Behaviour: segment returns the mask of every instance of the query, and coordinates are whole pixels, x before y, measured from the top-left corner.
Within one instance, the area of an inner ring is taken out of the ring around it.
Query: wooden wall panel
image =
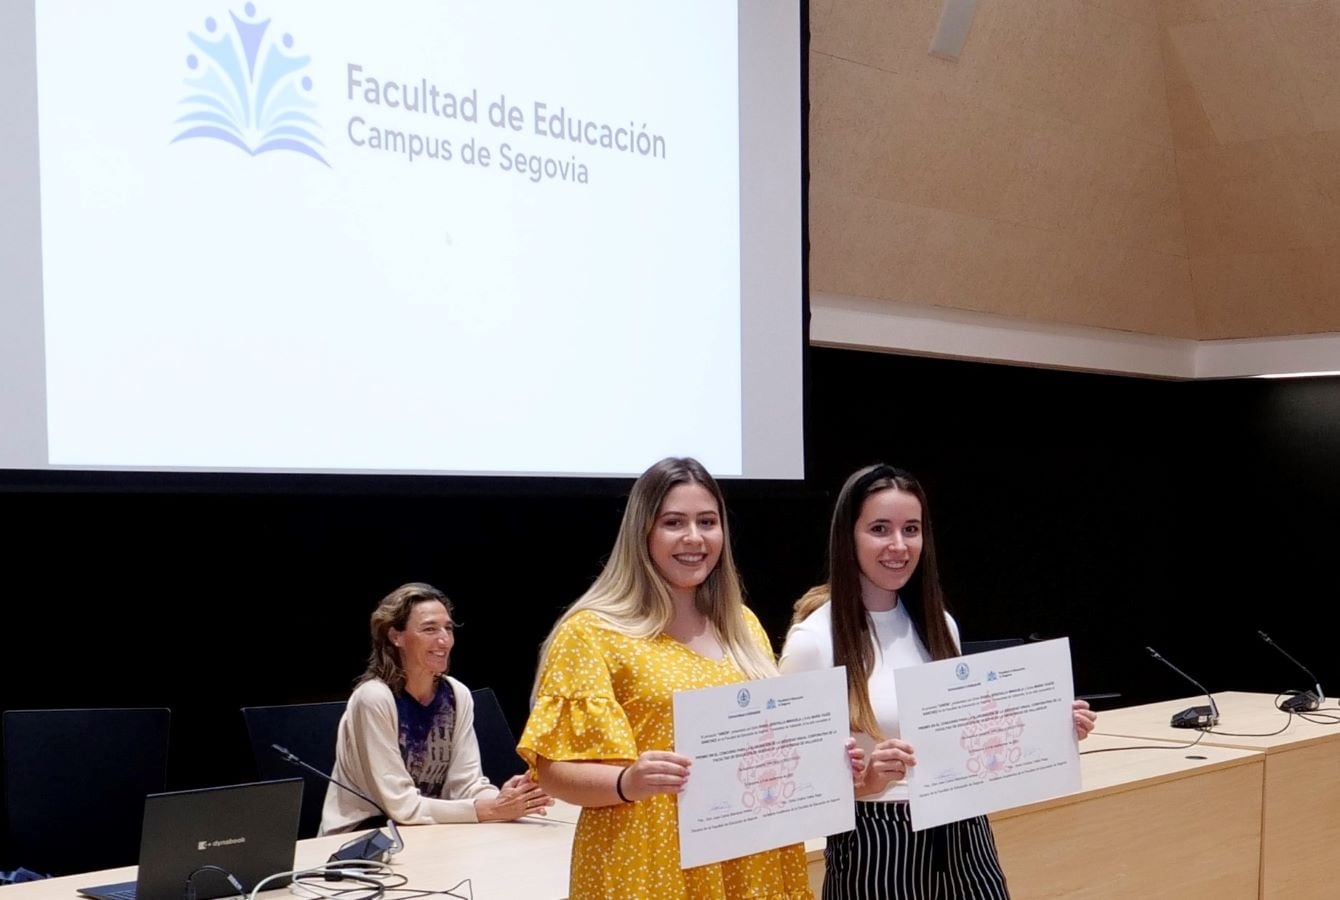
[[[819,292],[985,312],[1017,318],[1200,339],[1340,331],[1333,249],[1340,244],[1340,0],[1051,0],[1045,3],[981,3],[959,61],[938,59],[926,53],[943,0],[820,0],[811,4],[810,115],[811,289]]]
[[[940,10],[939,0],[902,0],[890,3],[836,1],[814,6],[810,65],[811,287],[816,291],[966,309],[1015,317],[1190,337],[1195,330],[1180,192],[1165,87],[1162,37],[1154,3],[1117,4],[1077,0],[1040,4],[981,4],[960,62],[937,59],[926,53]]]

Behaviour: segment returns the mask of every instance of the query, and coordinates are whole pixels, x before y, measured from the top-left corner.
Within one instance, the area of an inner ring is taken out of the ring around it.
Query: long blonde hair
[[[672,488],[685,484],[697,484],[711,492],[718,506],[724,543],[718,563],[695,594],[695,607],[707,617],[720,644],[749,678],[762,678],[778,674],[772,654],[756,643],[745,620],[742,586],[734,563],[723,495],[716,481],[697,460],[690,458],[665,458],[651,466],[635,482],[626,505],[611,556],[592,586],[562,614],[542,645],[532,701],[536,697],[548,652],[559,629],[576,613],[590,609],[612,630],[636,638],[658,637],[672,622],[675,605],[669,587],[650,556],[648,541],[665,497]]]

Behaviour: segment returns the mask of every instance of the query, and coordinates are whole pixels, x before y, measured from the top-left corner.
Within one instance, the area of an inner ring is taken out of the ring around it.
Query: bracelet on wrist
[[[616,792],[620,800],[624,803],[631,803],[632,801],[625,794],[622,788],[622,778],[630,766],[624,766],[621,770],[616,779]]]

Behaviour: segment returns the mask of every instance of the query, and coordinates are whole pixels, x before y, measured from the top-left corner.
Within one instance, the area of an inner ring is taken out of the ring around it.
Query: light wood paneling
[[[1201,746],[1259,750],[1265,752],[1264,801],[1262,810],[1261,895],[1264,900],[1327,900],[1336,896],[1333,850],[1340,842],[1340,728],[1322,719],[1311,721],[1276,710],[1273,695],[1241,692],[1224,692],[1214,695],[1221,715],[1218,727],[1202,738]],[[1205,702],[1203,696],[1108,711],[1099,716],[1101,734],[1175,742],[1185,741],[1188,731],[1169,727],[1169,716],[1182,709]]]
[[[1165,67],[1166,90],[1171,129],[1175,148],[1183,149],[1218,145],[1218,141],[1194,84],[1191,80],[1166,30],[1160,35]]]
[[[1075,239],[1072,247],[1058,255],[1055,268],[1047,282],[1051,290],[1035,299],[1036,317],[1050,321],[1070,321],[1065,314],[1080,305],[1085,311],[1085,324],[1128,331],[1144,332],[1173,337],[1194,337],[1196,327],[1192,309],[1186,301],[1192,284],[1186,258]]]
[[[1194,87],[1219,142],[1227,144],[1309,132],[1310,124],[1299,83],[1286,54],[1286,46],[1273,29],[1269,13],[1171,27],[1171,40]]]
[[[1340,843],[1340,740],[1270,753],[1267,758],[1265,795],[1268,799],[1263,819],[1262,897],[1295,900],[1323,900],[1337,895],[1337,878],[1333,865],[1335,849]]]
[[[1113,15],[1124,17],[1146,25],[1156,25],[1160,24],[1157,0],[1083,0],[1089,5]]]
[[[1198,334],[1211,339],[1254,337],[1269,334],[1304,334],[1340,331],[1340,242],[1331,247],[1311,248],[1256,254],[1242,253],[1225,256],[1196,257],[1191,260]],[[1263,298],[1289,298],[1287,303],[1274,304],[1263,302]]]
[[[1169,750],[1127,750],[1083,758],[1084,789],[1080,794],[991,816],[1002,864],[1009,879],[1012,896],[1020,899],[1060,897],[1089,900],[1163,896],[1183,900],[1254,900],[1259,883],[1263,764],[1262,755],[1217,748],[1194,753]],[[1096,747],[1138,746],[1140,742],[1098,737],[1085,742]]]
[[[1278,42],[1283,55],[1290,65],[1308,124],[1315,130],[1340,130],[1340,62],[1340,0],[1322,0],[1318,2],[1290,4],[1272,9],[1266,13],[1266,19]]]
[[[1323,131],[1291,139],[1277,141],[1299,220],[1300,244],[1310,247],[1333,246],[1340,238],[1340,131]]]
[[[1182,900],[1256,900],[1260,874],[1264,756],[1258,752],[1226,748],[1174,749],[1175,745],[1096,735],[1081,744],[1082,749],[1106,751],[1081,755],[1082,788],[1077,793],[993,814],[990,819],[1011,894],[1017,900],[1064,897],[1079,900],[1127,900],[1138,897],[1167,897]],[[808,842],[810,879],[817,891],[823,872],[822,842]]]
[[[1063,0],[1045,4],[982,4],[961,61],[950,64],[925,52],[940,9],[939,0],[896,0],[890,3],[836,1],[811,6],[811,287],[814,291],[927,304],[1034,319],[1191,337],[1194,325],[1180,189],[1164,87],[1162,35],[1153,1]]]
[[[1333,251],[1340,243],[1340,0],[1078,0],[980,4],[960,60],[935,59],[926,52],[943,0],[819,0],[811,5],[811,289],[818,292],[981,312],[1032,320],[1201,339],[1267,336],[1340,330]]]
[[[1300,209],[1280,143],[1275,141],[1254,141],[1178,152],[1178,165],[1182,181],[1187,238],[1192,257],[1283,250],[1303,246],[1305,236]]]
[[[1241,17],[1266,10],[1306,4],[1314,0],[1156,0],[1160,21],[1165,25],[1173,25],[1221,20]]]
[[[1195,329],[1190,306],[1184,301],[1191,284],[1186,258],[1113,244],[1057,230],[1046,230],[832,191],[811,195],[811,280],[837,294],[964,309],[1043,321],[1066,321],[1067,312],[1082,301],[1090,325],[1130,331],[1145,331],[1174,336],[1190,336]]]

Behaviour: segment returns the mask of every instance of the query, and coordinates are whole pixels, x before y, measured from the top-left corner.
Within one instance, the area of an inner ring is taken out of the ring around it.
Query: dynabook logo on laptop
[[[233,877],[203,878],[191,883],[196,900],[206,900],[236,894],[240,889],[249,893],[262,879],[292,870],[304,782],[294,779],[149,795],[145,802],[137,881],[80,888],[79,893],[94,900],[125,900],[130,893],[135,900],[182,900],[183,887],[204,864],[228,871]],[[213,834],[214,838],[200,839],[200,834]]]
[[[196,848],[201,851],[213,848],[231,846],[246,843],[246,837],[239,837],[226,839],[209,841],[199,841]]]

